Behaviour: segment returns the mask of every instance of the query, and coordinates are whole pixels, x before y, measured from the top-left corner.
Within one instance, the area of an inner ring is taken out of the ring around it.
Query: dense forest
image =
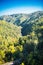
[[[16,14],[10,15],[6,16],[8,15],[2,16],[0,18],[0,64],[3,64],[7,62],[13,61],[14,65],[43,65],[43,12],[41,11],[37,12],[35,12],[31,14]]]

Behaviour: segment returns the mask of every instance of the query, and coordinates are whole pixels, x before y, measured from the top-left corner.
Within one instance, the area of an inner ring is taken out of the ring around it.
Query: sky
[[[7,15],[19,13],[25,13],[26,14],[31,13],[37,11],[43,11],[43,3],[42,5],[43,1],[43,0],[0,0],[0,15]]]

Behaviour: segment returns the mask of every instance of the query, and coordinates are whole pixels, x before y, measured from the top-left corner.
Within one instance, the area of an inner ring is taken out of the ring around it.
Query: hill
[[[8,22],[10,22],[17,25],[23,25],[29,22],[30,21],[36,20],[42,16],[43,16],[43,11],[36,11],[38,12],[34,12],[30,14],[18,14],[6,15],[0,16],[0,20],[4,20]]]
[[[39,12],[35,12],[30,14],[17,14],[9,15],[1,16],[0,19],[0,64],[7,62],[13,61],[15,62],[13,62],[14,64],[15,65],[42,65],[43,63],[43,11],[37,11]]]
[[[39,11],[29,14],[18,14],[6,15],[0,17],[0,20],[4,20],[10,23],[13,23],[14,25],[21,26],[22,27],[21,31],[23,36],[28,35],[32,30],[33,23],[34,25],[38,20],[39,22],[39,19],[43,17],[43,11]]]
[[[21,27],[19,26],[14,25],[11,23],[9,23],[3,20],[0,20],[0,34],[4,37],[5,35],[5,37],[9,36],[13,38],[19,38],[21,35]],[[18,36],[17,37],[17,35],[18,35]]]

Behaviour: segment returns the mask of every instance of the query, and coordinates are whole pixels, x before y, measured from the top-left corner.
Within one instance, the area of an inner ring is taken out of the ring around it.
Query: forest
[[[40,13],[37,14],[36,17],[33,17],[33,14],[34,16],[36,12],[31,15],[24,15],[26,14],[22,15],[23,14],[19,15],[21,14],[17,15],[17,13],[14,19],[12,15],[11,14],[12,18],[13,19],[8,18],[10,19],[6,18],[9,16],[4,17],[6,16],[2,17],[0,17],[0,65],[5,63],[8,62],[12,61],[14,64],[15,65],[42,65],[43,63],[43,15]],[[30,16],[30,19],[29,17],[27,18],[24,16]],[[16,18],[16,21],[13,20]]]

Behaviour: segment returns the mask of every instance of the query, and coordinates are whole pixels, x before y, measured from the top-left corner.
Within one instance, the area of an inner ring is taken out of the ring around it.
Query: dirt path
[[[7,63],[1,65],[13,65],[13,62],[9,62]]]

